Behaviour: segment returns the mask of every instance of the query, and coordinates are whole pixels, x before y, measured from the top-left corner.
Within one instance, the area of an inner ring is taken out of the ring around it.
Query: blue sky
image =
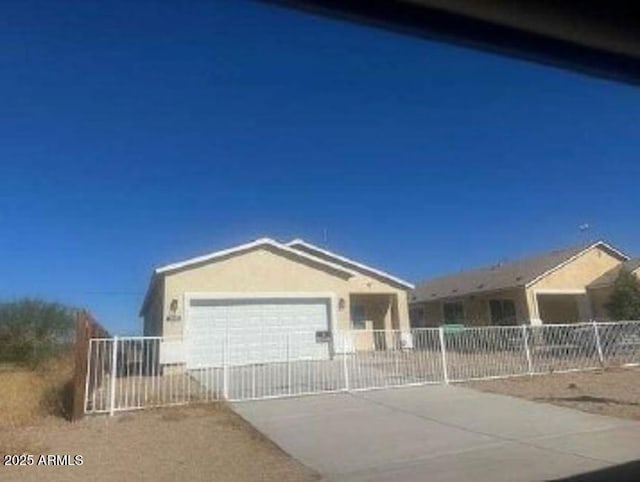
[[[640,89],[516,60],[244,1],[220,0],[208,2],[14,2],[0,6],[0,211],[1,297],[39,296],[89,308],[113,332],[132,333],[139,329],[137,314],[152,267],[267,235],[283,240],[296,236],[321,243],[326,229],[329,248],[413,280],[602,237],[631,254],[640,254],[639,206]],[[582,222],[593,226],[586,236],[577,230]]]

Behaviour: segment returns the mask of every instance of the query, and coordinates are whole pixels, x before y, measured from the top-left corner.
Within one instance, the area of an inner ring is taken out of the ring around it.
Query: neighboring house
[[[587,288],[589,297],[592,303],[592,312],[594,319],[605,321],[610,319],[606,309],[606,305],[613,290],[613,286],[616,280],[618,275],[622,269],[626,270],[634,274],[640,279],[640,256],[620,264],[616,267],[590,283]]]
[[[227,355],[230,363],[256,363],[279,360],[293,353],[296,358],[326,358],[344,350],[331,334],[346,329],[409,329],[407,293],[414,285],[391,275],[300,240],[295,240],[285,244],[266,238],[224,250],[161,267],[154,271],[140,313],[144,320],[144,335],[166,336],[161,354],[161,363],[185,364],[189,368],[220,365],[222,361],[225,338],[235,346],[247,346],[246,350],[237,349]]]
[[[605,242],[600,241],[592,244],[554,251],[534,257],[499,264],[486,268],[466,271],[453,275],[436,278],[419,284],[409,297],[412,326],[417,327],[438,326],[442,324],[490,325],[509,325],[529,323],[535,325],[546,323],[570,323],[591,319],[602,314],[605,301],[590,299],[592,283],[615,270],[630,258]]]

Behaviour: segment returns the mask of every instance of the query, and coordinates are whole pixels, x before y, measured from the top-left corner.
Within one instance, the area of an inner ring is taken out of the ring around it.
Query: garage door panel
[[[193,300],[190,307],[186,338],[187,351],[187,364],[189,368],[199,368],[222,365],[224,358],[224,342],[227,337],[229,345],[227,357],[229,364],[246,364],[280,362],[289,359],[327,359],[330,355],[330,345],[326,343],[316,343],[315,332],[329,329],[329,300],[312,298],[306,299],[275,299]]]

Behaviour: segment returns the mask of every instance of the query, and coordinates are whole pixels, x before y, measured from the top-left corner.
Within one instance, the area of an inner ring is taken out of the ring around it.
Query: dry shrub
[[[70,412],[72,388],[73,362],[70,353],[58,358],[52,359],[32,369],[18,366],[4,366],[0,371],[0,414],[0,430],[11,428],[37,424],[45,417],[50,416],[67,418]]]
[[[43,380],[32,371],[24,368],[5,369],[0,372],[0,386],[3,388],[0,391],[0,411],[3,415],[0,419],[0,429],[11,428],[28,424],[38,417],[40,412],[40,397],[43,392]]]
[[[52,359],[37,368],[36,372],[42,379],[46,380],[46,386],[40,397],[41,414],[70,419],[73,400],[73,375],[74,365],[72,353],[66,353],[58,358]]]

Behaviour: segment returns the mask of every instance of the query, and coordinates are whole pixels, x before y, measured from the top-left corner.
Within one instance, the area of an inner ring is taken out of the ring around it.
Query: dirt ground
[[[540,402],[550,403],[597,414],[640,420],[640,368],[613,368],[601,370],[529,376],[486,381],[470,382],[465,385],[478,390],[514,396]]]
[[[52,482],[136,480],[157,482],[183,480],[196,481],[318,481],[319,476],[290,457],[256,431],[222,403],[177,408],[171,408],[123,414],[115,417],[92,417],[74,424],[58,420],[50,420],[33,427],[0,432],[0,453],[26,453],[34,455],[36,462],[40,454],[81,455],[84,462],[79,466],[60,466],[0,467],[0,478],[3,482],[48,480]]]

